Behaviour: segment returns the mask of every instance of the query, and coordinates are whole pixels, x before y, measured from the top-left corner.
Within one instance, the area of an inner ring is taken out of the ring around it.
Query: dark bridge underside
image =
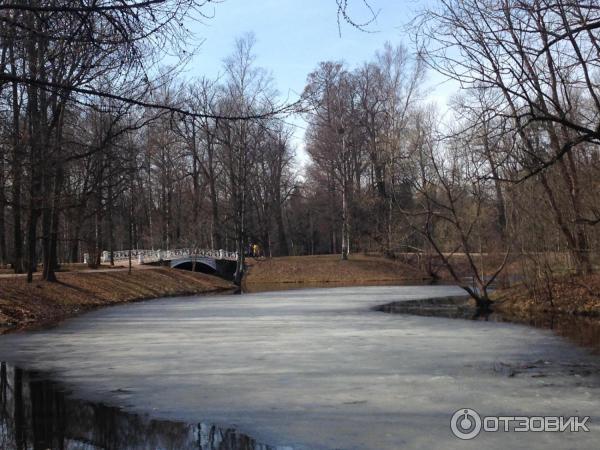
[[[196,261],[194,267],[194,262],[190,261],[185,261],[172,265],[172,268],[183,270],[194,271],[214,275],[219,275],[216,269],[202,262]]]
[[[170,267],[182,270],[194,271],[218,276],[231,281],[234,275],[236,267],[236,262],[227,260],[216,260],[211,258],[202,257],[198,258],[183,258],[178,260],[174,260],[169,263]]]

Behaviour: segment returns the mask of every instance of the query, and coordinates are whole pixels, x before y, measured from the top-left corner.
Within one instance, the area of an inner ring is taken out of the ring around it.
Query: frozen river
[[[389,286],[305,290],[197,298],[166,299],[108,308],[80,316],[49,330],[0,336],[0,359],[11,364],[3,367],[4,390],[17,392],[14,366],[43,373],[71,391],[71,398],[90,400],[84,407],[91,411],[98,402],[123,408],[121,413],[149,413],[151,418],[204,425],[178,431],[181,436],[173,448],[280,449],[521,448],[597,448],[600,437],[600,365],[597,357],[546,331],[511,324],[389,314],[371,310],[376,306],[397,301],[464,294],[457,288],[446,286],[393,287]],[[556,433],[483,432],[473,441],[463,441],[451,435],[450,419],[455,410],[471,407],[483,416],[590,416],[590,432]],[[212,424],[250,437],[226,445],[206,444]],[[68,436],[69,442],[87,442],[88,447],[73,446],[65,448],[98,448],[98,436]],[[9,429],[1,437],[9,449],[14,437]],[[36,388],[21,389],[20,396],[36,397]],[[5,408],[14,409],[14,393],[9,402],[5,394]],[[151,444],[136,444],[132,436],[131,446],[145,447]],[[122,440],[113,448],[123,448]]]

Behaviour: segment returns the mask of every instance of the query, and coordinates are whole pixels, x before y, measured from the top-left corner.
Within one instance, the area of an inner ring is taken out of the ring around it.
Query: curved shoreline
[[[106,271],[89,271],[60,273],[58,283],[49,283],[34,279],[33,283],[29,284],[22,278],[0,278],[0,334],[21,330],[27,330],[54,325],[68,318],[103,307],[162,298],[221,293],[236,289],[234,285],[220,278],[204,274],[164,268],[148,268],[143,270],[134,270],[130,275],[126,270],[114,269]]]
[[[394,316],[368,311],[377,306],[393,302],[461,295],[457,288],[436,286],[321,289],[207,298],[202,301],[167,299],[97,311],[51,330],[3,337],[1,346],[7,360],[20,367],[52,373],[82,398],[116,405],[132,412],[150,412],[156,419],[199,423],[220,424],[265,443],[322,448],[354,447],[393,450],[402,443],[408,448],[433,448],[434,442],[452,443],[446,434],[451,412],[466,405],[488,414],[514,410],[525,414],[552,413],[541,400],[551,388],[556,402],[553,407],[568,412],[579,409],[598,411],[583,389],[574,389],[575,383],[585,383],[585,389],[597,391],[596,361],[584,351],[549,334],[511,325],[400,315]],[[502,435],[502,440],[485,441],[488,448],[505,448],[516,443],[513,436]],[[356,435],[356,423],[370,432]],[[427,417],[416,426],[415,417]],[[591,448],[584,439],[580,447]]]

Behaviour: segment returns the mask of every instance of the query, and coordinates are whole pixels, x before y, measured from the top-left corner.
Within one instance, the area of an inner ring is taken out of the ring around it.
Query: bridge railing
[[[162,261],[169,261],[174,259],[200,257],[212,258],[216,260],[226,260],[233,261],[237,260],[238,256],[237,252],[231,252],[223,250],[205,249],[188,249],[154,250],[146,250],[136,249],[131,251],[132,262],[135,264],[144,264]],[[129,261],[130,250],[113,251],[113,261],[118,262]],[[107,263],[111,261],[110,252],[104,251],[101,257],[101,263]],[[87,253],[84,256],[84,262],[87,263],[89,257]]]

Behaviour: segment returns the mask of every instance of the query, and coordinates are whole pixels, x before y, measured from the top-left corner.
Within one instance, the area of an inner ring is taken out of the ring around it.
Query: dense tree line
[[[302,173],[295,160],[291,129],[284,119],[292,107],[281,107],[269,73],[255,65],[252,35],[240,38],[224,64],[220,79],[180,80],[176,68],[159,67],[165,53],[178,55],[180,64],[190,55],[184,18],[203,15],[210,3],[173,0],[133,3],[101,1],[60,2],[0,2],[0,150],[0,262],[30,275],[40,266],[49,281],[60,262],[81,261],[84,252],[90,255],[89,264],[99,265],[101,253],[124,249],[193,247],[239,251],[238,277],[250,242],[258,244],[265,256],[296,254],[339,253],[343,259],[353,252],[376,251],[394,257],[412,258],[435,277],[442,267],[458,280],[468,271],[474,281],[470,294],[485,305],[489,286],[515,254],[531,263],[523,266],[535,290],[559,266],[585,275],[595,269],[600,241],[600,176],[598,87],[600,11],[593,2],[530,0],[441,0],[413,21],[414,49],[388,43],[364,64],[352,68],[342,61],[321,61],[309,75],[300,103],[292,105],[308,122],[305,139],[308,162]],[[427,70],[436,70],[462,84],[448,111],[441,113],[425,101]],[[339,17],[360,29],[368,26],[352,19],[347,1],[338,1]],[[453,255],[463,255],[460,271]]]
[[[190,37],[184,22],[203,17],[209,2],[172,0],[133,3],[102,1],[43,1],[0,2],[0,116],[0,264],[10,264],[16,273],[27,272],[29,281],[40,263],[44,279],[53,281],[60,262],[81,261],[85,251],[90,265],[99,265],[102,252],[133,248],[172,248],[178,246],[224,248],[244,253],[250,223],[256,226],[253,232],[265,251],[287,252],[281,209],[292,182],[290,133],[282,123],[273,84],[263,69],[255,68],[252,36],[240,39],[224,66],[225,76],[219,82],[208,80],[177,81],[177,68],[188,58]],[[160,62],[165,55],[179,58],[174,68],[161,67]]]
[[[349,250],[378,250],[390,254],[417,253],[425,267],[435,276],[432,260],[437,260],[459,281],[465,269],[458,270],[452,256],[460,253],[475,284],[469,293],[485,306],[488,288],[515,253],[530,261],[527,279],[537,286],[559,266],[582,274],[591,273],[598,256],[600,172],[598,85],[600,56],[597,27],[600,11],[593,2],[494,0],[483,1],[442,0],[416,18],[412,30],[417,46],[416,57],[402,47],[387,46],[369,63],[350,71],[343,62],[322,62],[308,79],[305,97],[310,105],[307,145],[311,160],[304,189],[320,232],[319,251],[341,252],[345,258]],[[423,76],[427,66],[459,82],[462,88],[443,118],[422,100]]]

